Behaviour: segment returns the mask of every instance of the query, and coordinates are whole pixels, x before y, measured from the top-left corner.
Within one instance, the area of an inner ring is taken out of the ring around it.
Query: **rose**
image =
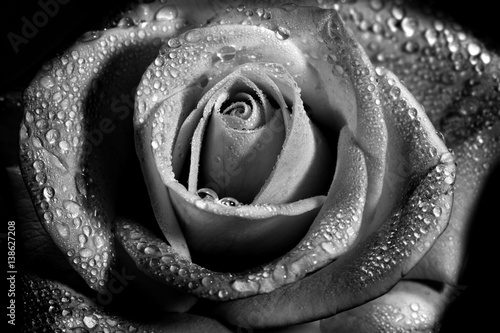
[[[103,125],[102,129],[106,130],[104,131],[110,130],[106,127],[110,125]],[[56,161],[55,161],[56,163],[58,162]],[[399,173],[398,176],[400,176]]]

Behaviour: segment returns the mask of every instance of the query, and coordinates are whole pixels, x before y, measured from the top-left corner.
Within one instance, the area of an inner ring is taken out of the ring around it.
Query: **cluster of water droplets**
[[[23,331],[38,332],[48,332],[88,333],[97,331],[108,332],[136,332],[144,328],[115,316],[111,316],[99,310],[90,304],[88,300],[77,294],[73,291],[51,282],[37,278],[27,276],[23,276],[21,280],[23,288],[24,318],[30,318],[23,321],[21,325]],[[149,331],[153,331],[151,327]]]
[[[228,298],[230,291],[226,282],[234,277],[229,273],[224,275],[212,272],[200,266],[182,258],[165,243],[150,234],[140,226],[127,222],[123,222],[118,226],[117,235],[127,251],[145,271],[154,278],[158,279],[178,288],[196,293],[197,295],[217,300]]]
[[[197,191],[197,193],[200,197],[201,198],[208,201],[218,203],[222,205],[233,207],[239,206],[243,205],[236,199],[231,197],[227,197],[219,198],[216,192],[213,190],[209,188],[202,188]]]
[[[112,257],[109,247],[111,235],[95,194],[92,163],[85,171],[85,164],[94,148],[101,143],[92,141],[92,135],[89,130],[97,126],[103,115],[98,114],[100,107],[87,101],[100,75],[107,71],[106,65],[112,57],[125,54],[129,49],[137,48],[146,54],[153,53],[160,47],[162,38],[166,35],[174,34],[180,27],[182,20],[177,20],[177,8],[161,4],[153,16],[154,24],[140,19],[134,20],[125,18],[118,23],[119,30],[111,29],[104,31],[90,31],[82,35],[74,46],[59,57],[45,64],[40,72],[27,90],[25,113],[20,132],[20,141],[22,168],[41,220],[56,242],[63,250],[74,267],[86,277],[91,285],[98,289],[105,285],[105,272]],[[106,80],[126,73],[117,68],[115,72],[109,73]],[[142,57],[141,52],[123,57],[128,61]]]
[[[431,329],[433,326],[436,319],[433,315],[427,312],[423,306],[417,301],[407,304],[398,305],[386,304],[374,304],[373,309],[375,314],[371,317],[375,320],[377,329],[388,331],[393,331],[397,328],[405,329],[413,329],[416,327],[423,329]]]
[[[354,26],[356,35],[371,57],[375,64],[383,65],[404,80],[405,84],[414,94],[417,100],[422,103],[435,126],[443,131],[449,143],[455,145],[478,132],[489,129],[500,118],[500,111],[497,106],[499,101],[499,68],[492,61],[494,55],[479,42],[453,24],[415,12],[411,12],[396,3],[384,3],[375,0],[369,3],[372,12],[360,8],[346,6],[344,13],[347,23]],[[374,43],[373,38],[381,40]]]

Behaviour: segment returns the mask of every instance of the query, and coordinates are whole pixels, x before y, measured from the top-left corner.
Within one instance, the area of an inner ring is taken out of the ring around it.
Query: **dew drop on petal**
[[[49,186],[43,189],[43,194],[46,199],[51,199],[54,195],[55,192],[53,188]]]
[[[410,37],[414,35],[417,29],[418,22],[416,19],[408,17],[406,17],[402,20],[401,25],[401,27],[403,31],[407,37]]]
[[[433,46],[437,41],[438,36],[438,32],[436,30],[432,29],[427,29],[424,34],[424,36],[430,46]]]
[[[40,172],[44,167],[45,166],[43,161],[39,160],[35,160],[37,161],[33,162],[33,168],[34,168],[36,172]]]
[[[230,197],[224,197],[226,198],[222,198],[218,201],[220,204],[232,207],[240,206],[241,204],[239,201],[234,198]]]
[[[177,38],[172,38],[167,41],[167,45],[171,48],[177,48],[181,46],[181,43],[179,39]]]
[[[68,226],[69,225],[64,224],[60,222],[58,222],[55,224],[57,231],[61,237],[65,238],[69,236],[70,230]]]
[[[45,136],[48,142],[51,144],[55,143],[59,137],[59,131],[56,129],[50,129],[46,134]]]
[[[65,151],[69,150],[70,146],[68,142],[66,141],[60,141],[59,144],[59,148],[64,151]]]
[[[441,208],[436,206],[435,208],[434,206],[432,213],[433,211],[434,216],[438,217],[441,216],[442,210]]]
[[[278,29],[276,31],[276,37],[281,40],[287,40],[290,36],[290,31],[287,29],[283,27],[278,27]]]
[[[214,201],[219,199],[217,193],[213,190],[209,188],[202,188],[197,191],[198,196],[200,196],[200,198],[211,201]]]
[[[117,26],[120,28],[128,28],[134,26],[135,24],[132,18],[128,17],[124,17],[118,22]]]
[[[218,297],[221,299],[222,299],[228,296],[228,291],[224,290],[220,290],[218,293]]]
[[[145,247],[143,250],[144,253],[150,255],[156,255],[161,254],[161,253],[158,247],[154,245],[152,245]]]
[[[160,21],[169,21],[175,19],[177,16],[177,10],[175,7],[171,6],[166,6],[159,9],[156,15],[156,19]]]
[[[81,206],[77,203],[73,201],[69,200],[65,200],[64,202],[63,200],[63,207],[71,214],[73,218],[78,216],[81,212]]]
[[[202,33],[198,30],[195,29],[191,30],[185,35],[185,40],[192,43],[198,42],[201,38],[202,37]]]
[[[216,56],[223,62],[225,61],[229,61],[235,58],[236,52],[236,50],[234,46],[228,45],[230,46],[224,46],[221,48],[216,52]]]
[[[203,277],[201,282],[203,286],[207,287],[213,285],[215,282],[214,278],[210,276],[205,276],[207,277]]]
[[[43,87],[48,89],[54,86],[54,79],[50,76],[44,76],[40,79],[40,83]]]
[[[384,5],[384,4],[383,0],[370,0],[370,6],[373,10],[378,11],[382,9]]]
[[[79,252],[80,256],[84,258],[87,258],[92,256],[93,255],[93,251],[90,249],[86,248],[82,248]]]
[[[94,237],[94,243],[97,248],[100,248],[104,245],[104,241],[102,237],[98,235],[97,235],[95,236]]]
[[[476,56],[480,54],[481,50],[480,46],[477,44],[472,42],[467,46],[467,50],[470,56]]]
[[[399,98],[399,97],[401,93],[401,91],[399,87],[395,86],[394,86],[390,89],[389,93],[392,98],[395,99]]]
[[[101,36],[101,32],[99,31],[89,31],[85,33],[78,39],[78,41],[83,42],[89,42],[94,40],[100,37]]]

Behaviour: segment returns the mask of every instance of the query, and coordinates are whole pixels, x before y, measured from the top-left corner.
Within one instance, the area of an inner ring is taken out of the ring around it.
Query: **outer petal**
[[[373,225],[366,228],[371,231],[360,240],[353,249],[322,270],[291,285],[276,291],[272,294],[229,303],[220,306],[221,313],[233,322],[244,323],[250,326],[280,325],[286,322],[298,322],[326,316],[359,304],[384,293],[391,287],[417,263],[447,225],[451,207],[455,167],[453,158],[437,135],[422,109],[416,102],[406,88],[390,73],[380,69],[379,76],[382,98],[382,104],[388,128],[388,134],[398,145],[391,148],[396,154],[403,154],[403,159],[396,162],[405,164],[409,169],[408,180],[398,186],[401,199],[395,205],[389,218],[381,220],[381,225],[375,230],[370,230]],[[392,161],[388,165],[389,171],[397,165]],[[269,315],[264,315],[262,311],[269,311]]]
[[[131,95],[145,68],[152,60],[161,45],[161,39],[178,33],[184,19],[190,15],[186,9],[156,3],[153,7],[139,6],[129,17],[120,21],[117,28],[86,33],[78,42],[59,57],[47,63],[32,81],[25,94],[25,113],[20,134],[20,146],[21,168],[40,221],[72,265],[94,289],[101,290],[106,283],[109,268],[113,260],[112,234],[109,223],[114,217],[116,205],[115,201],[119,166],[130,156],[128,147],[116,143],[131,140],[131,129],[129,124],[133,99]],[[140,20],[155,20],[150,24],[134,25]],[[211,15],[212,6],[204,15]]]
[[[20,323],[20,332],[51,332],[59,330],[76,333],[105,331],[103,332],[188,332],[199,331],[208,332],[231,332],[228,328],[213,319],[189,314],[143,314],[141,319],[130,319],[134,314],[116,315],[102,310],[98,305],[100,300],[108,296],[100,296],[96,299],[91,299],[60,283],[42,279],[34,275],[19,276],[23,295],[24,321]]]
[[[369,71],[355,70],[353,64],[366,58],[356,44],[351,43],[343,48],[331,45],[332,51],[341,65],[347,68],[353,67],[348,71],[359,89],[367,89],[370,81],[380,81],[378,88],[379,102],[368,103],[360,108],[359,121],[367,121],[382,111],[390,130],[389,134],[394,141],[393,152],[404,157],[401,161],[388,163],[387,168],[391,170],[402,164],[409,169],[408,181],[397,185],[399,198],[397,203],[380,211],[392,211],[392,217],[383,216],[378,223],[365,226],[363,235],[350,250],[327,268],[269,295],[227,304],[220,307],[233,322],[246,322],[252,325],[272,325],[317,318],[357,304],[379,295],[396,283],[402,274],[406,274],[426,252],[445,227],[450,213],[454,175],[453,158],[437,135],[422,109],[405,88],[392,74],[381,70],[378,78],[370,79]],[[325,209],[325,215],[321,214],[304,241],[307,246],[303,256],[300,248],[259,270],[242,275],[221,274],[202,270],[195,265],[180,261],[170,249],[147,233],[131,223],[122,224],[120,228],[120,240],[142,268],[151,275],[186,288],[199,295],[222,299],[239,297],[270,291],[281,285],[290,283],[329,262],[339,254],[336,250],[317,241],[322,237],[321,222],[336,224],[328,217],[334,215]],[[319,24],[318,30],[333,37],[332,27],[338,27],[342,25],[334,12],[326,12],[309,21]],[[251,322],[253,305],[258,312],[268,300],[273,311],[279,311],[279,315],[268,322]],[[368,150],[364,158],[371,159],[370,148],[378,149],[367,131],[359,129],[361,150]],[[306,299],[319,305],[298,313],[299,304]],[[289,305],[277,307],[275,303],[284,297],[293,298]],[[374,160],[366,165],[373,171],[379,170]],[[360,105],[371,99],[359,93]],[[349,177],[339,177],[341,182],[348,182]],[[362,184],[354,193],[358,194],[364,189]],[[191,270],[197,271],[194,278],[188,274]],[[241,316],[236,318],[232,317],[236,312]],[[212,281],[204,284],[203,279]]]

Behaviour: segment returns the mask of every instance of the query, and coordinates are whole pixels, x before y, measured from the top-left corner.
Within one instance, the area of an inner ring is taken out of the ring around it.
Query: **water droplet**
[[[54,79],[50,76],[44,76],[40,79],[40,83],[44,88],[48,89],[54,86]]]
[[[418,304],[417,303],[413,303],[410,305],[410,309],[413,311],[418,311],[420,308]]]
[[[40,172],[44,167],[45,166],[44,162],[40,160],[35,160],[37,161],[33,162],[33,166],[36,172]]]
[[[47,120],[43,119],[41,119],[37,121],[35,125],[36,125],[37,128],[42,130],[47,128],[48,127],[48,123]]]
[[[49,186],[43,189],[43,195],[46,199],[50,199],[54,196],[55,192],[53,188]]]
[[[211,276],[205,276],[207,277],[203,277],[201,282],[203,286],[208,287],[214,284],[215,283],[215,279]]]
[[[66,167],[60,159],[56,156],[47,150],[44,149],[43,152],[47,160],[47,163],[52,167],[57,167],[60,171],[65,172],[67,172],[68,171]]]
[[[424,34],[425,39],[426,39],[430,46],[433,46],[437,41],[438,36],[438,32],[436,30],[432,29],[427,29]]]
[[[83,321],[84,323],[87,327],[92,329],[93,328],[97,325],[97,321],[93,316],[89,315],[83,318]]]
[[[100,236],[99,235],[95,235],[94,238],[94,243],[97,248],[101,248],[104,244],[105,243],[103,238]]]
[[[446,184],[451,185],[454,183],[454,178],[451,176],[447,176],[444,180]]]
[[[242,205],[241,204],[239,201],[234,198],[230,197],[226,197],[219,199],[218,202],[219,203],[223,205],[234,207]]]
[[[419,45],[416,41],[408,40],[403,45],[403,51],[407,52],[405,53],[411,53],[409,54],[416,53],[419,49]]]
[[[143,251],[145,254],[152,255],[160,255],[161,253],[161,252],[158,247],[154,245],[150,245],[150,246],[145,247]]]
[[[64,151],[65,151],[69,150],[70,146],[68,142],[64,140],[59,142],[59,148]]]
[[[58,222],[56,222],[55,225],[57,230],[61,237],[65,238],[69,236],[70,231],[69,227],[65,224]]]
[[[236,53],[236,49],[234,46],[230,45],[228,46],[224,46],[221,48],[216,52],[216,55],[221,61],[226,62],[224,61],[229,61],[235,58]]]
[[[117,27],[122,28],[129,28],[135,25],[133,19],[127,16],[128,17],[124,17],[118,22]]]
[[[281,40],[287,40],[290,36],[290,31],[287,29],[283,27],[278,27],[278,28],[275,33],[277,38]]]
[[[175,19],[177,16],[177,10],[175,7],[171,6],[166,6],[159,9],[156,15],[156,20],[163,21],[169,21]]]
[[[434,206],[432,213],[433,211],[434,216],[439,217],[441,216],[442,210],[441,208],[436,206],[435,208]]]
[[[392,98],[395,99],[399,98],[399,97],[401,93],[401,91],[399,87],[395,86],[394,86],[390,89],[389,93]]]
[[[491,61],[491,57],[488,53],[484,52],[483,53],[482,52],[480,56],[481,62],[482,60],[484,64],[489,64]]]
[[[163,256],[162,256],[161,260],[163,260],[161,261],[167,264],[170,265],[175,262],[175,261],[174,257],[167,255]]]
[[[45,212],[43,216],[44,220],[46,220],[48,222],[52,221],[53,217],[53,213],[51,212]]]
[[[83,227],[82,230],[84,234],[88,237],[90,236],[92,232],[92,228],[89,226],[87,225]]]
[[[59,131],[56,129],[52,129],[48,131],[47,132],[45,136],[48,142],[51,144],[55,143],[59,137]]]
[[[477,44],[472,42],[467,46],[467,50],[471,57],[472,56],[478,56],[481,51],[481,47]]]
[[[167,45],[171,48],[177,48],[181,46],[181,43],[179,39],[177,38],[172,38],[167,41]]]
[[[392,16],[396,19],[398,20],[402,20],[404,18],[405,14],[405,13],[404,9],[398,6],[394,6],[391,11]]]
[[[370,2],[370,6],[373,10],[378,11],[379,11],[383,8],[384,4],[383,0],[371,0]]]
[[[265,9],[261,17],[266,20],[270,20],[272,17],[272,13],[270,11],[266,10]]]
[[[198,196],[200,196],[200,198],[211,201],[214,201],[219,199],[217,193],[213,190],[209,188],[202,188],[197,191]]]
[[[81,245],[84,245],[88,240],[87,236],[83,234],[79,234],[78,236],[78,240]]]
[[[218,293],[218,297],[222,299],[228,296],[229,292],[228,294],[228,291],[224,290],[220,290]]]
[[[99,31],[89,31],[85,33],[78,39],[78,41],[83,42],[89,42],[99,38],[101,36],[101,32]]]
[[[90,249],[86,248],[82,248],[79,252],[80,256],[84,258],[87,258],[92,256],[93,255],[93,251]]]
[[[401,25],[401,27],[404,33],[407,37],[410,37],[414,35],[416,31],[418,26],[418,22],[416,19],[408,17],[406,17],[402,20]]]
[[[203,35],[202,34],[199,30],[195,29],[191,30],[185,35],[185,40],[189,42],[194,43],[199,41]]]
[[[79,173],[75,175],[75,181],[76,187],[78,192],[85,197],[87,197],[87,182],[86,182],[84,174],[80,173]]]

